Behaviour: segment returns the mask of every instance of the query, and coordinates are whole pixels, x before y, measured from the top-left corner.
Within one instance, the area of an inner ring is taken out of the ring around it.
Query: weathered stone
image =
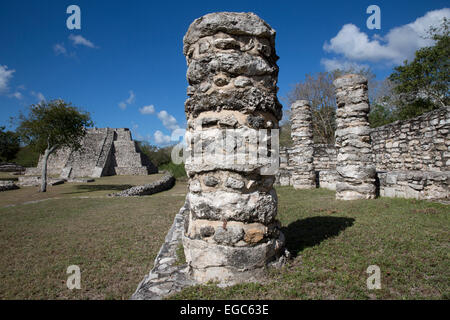
[[[367,118],[368,113],[370,109],[367,88],[367,81],[363,76],[351,74],[342,76],[333,82],[336,89],[336,101],[338,109],[336,115],[336,130],[337,168],[336,199],[343,200],[370,199],[375,198],[376,193],[375,182],[375,167],[373,163],[370,135],[370,128]]]
[[[257,141],[259,130],[277,128],[282,115],[282,107],[276,96],[278,67],[274,43],[275,31],[262,20],[252,13],[233,13],[226,12],[207,15],[194,21],[184,38],[184,51],[188,65],[187,76],[190,85],[198,89],[186,100],[185,109],[188,120],[187,144],[185,168],[191,180],[187,200],[191,211],[185,222],[184,249],[190,272],[195,280],[202,282],[213,280],[226,284],[260,279],[267,264],[283,255],[284,239],[277,224],[268,233],[266,226],[274,224],[277,211],[277,198],[273,185],[275,178],[271,175],[264,175],[264,170],[273,163],[267,156],[253,162],[247,159],[249,150],[268,152],[263,146],[266,141]],[[211,118],[218,120],[205,126],[205,119]],[[272,146],[271,138],[267,137],[267,145]],[[195,124],[199,119],[203,121],[201,127]]]
[[[113,129],[109,128],[95,128],[87,130],[85,137],[81,141],[82,148],[77,151],[73,151],[67,148],[60,149],[49,157],[48,164],[48,175],[60,175],[61,178],[68,179],[82,177],[98,177],[110,175],[146,175],[157,172],[157,169],[145,155],[140,150],[136,142],[132,140],[131,131],[126,128]],[[35,175],[41,175],[42,159],[40,158],[37,168],[28,168],[25,174],[30,176]]]
[[[167,190],[171,188],[175,185],[175,178],[170,174],[166,174],[161,178],[149,184],[138,186],[132,187],[123,191],[117,193],[109,194],[109,196],[113,197],[117,197],[119,196],[124,197],[149,195],[153,194]]]
[[[292,152],[290,156],[292,163],[291,165],[294,169],[291,176],[291,182],[295,189],[310,189],[316,187],[316,180],[315,171],[313,163],[313,157],[314,151],[311,108],[309,102],[305,100],[298,100],[293,103],[291,107],[291,135],[293,142]]]

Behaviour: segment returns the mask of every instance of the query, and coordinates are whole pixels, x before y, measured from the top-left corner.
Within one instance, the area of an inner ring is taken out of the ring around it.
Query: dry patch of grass
[[[198,286],[186,289],[171,298],[178,299],[421,299],[448,299],[450,278],[449,240],[450,220],[448,205],[422,201],[384,198],[364,201],[335,201],[334,192],[322,189],[310,190],[295,190],[290,187],[278,187],[279,215],[287,241],[287,246],[294,258],[281,270],[270,270],[263,284],[243,284],[221,289],[214,285]],[[145,177],[106,177],[97,180],[94,184],[70,184],[52,187],[50,195],[58,199],[0,209],[0,299],[129,299],[143,277],[153,266],[153,261],[176,214],[184,203],[187,183],[179,181],[173,189],[149,196],[129,198],[104,198],[105,194],[118,190],[118,186],[142,184]],[[32,193],[23,189],[0,193],[0,204],[19,203],[30,200]],[[378,265],[381,270],[382,290],[368,290],[366,286],[368,265]],[[68,265],[78,265],[81,269],[81,290],[68,290],[66,286]],[[179,247],[178,257],[182,262],[182,251]]]
[[[43,193],[39,192],[39,187],[22,187],[17,190],[8,191],[0,193],[0,207],[4,207],[8,205],[14,205],[32,201],[38,201],[46,199],[55,198],[93,197],[99,197],[106,196],[107,194],[124,190],[133,186],[147,184],[155,181],[161,178],[164,174],[151,174],[153,175],[141,176],[113,176],[98,178],[96,178],[94,182],[88,183],[75,183],[67,182],[61,185],[54,186],[48,185],[47,192]]]
[[[129,299],[143,277],[151,268],[154,260],[175,215],[184,203],[186,188],[186,183],[178,183],[170,190],[149,196],[129,198],[69,198],[81,190],[81,195],[96,195],[110,192],[106,189],[85,191],[73,185],[63,189],[57,196],[67,194],[64,199],[53,199],[43,202],[0,209],[0,250],[2,254],[0,265],[0,299]],[[69,265],[78,265],[81,270],[81,290],[68,290],[66,286],[67,277],[66,270]],[[142,178],[107,177],[99,179],[98,185],[135,184],[143,184]]]

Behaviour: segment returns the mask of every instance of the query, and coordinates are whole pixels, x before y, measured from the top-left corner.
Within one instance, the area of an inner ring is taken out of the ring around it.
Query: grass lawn
[[[279,218],[282,222],[288,248],[294,257],[282,270],[270,270],[266,282],[259,284],[243,284],[221,289],[212,284],[188,288],[170,298],[177,299],[356,299],[384,298],[389,299],[421,298],[450,299],[449,227],[450,221],[448,205],[422,201],[384,198],[364,201],[334,201],[334,192],[322,189],[310,190],[295,190],[290,187],[278,187],[279,205]],[[143,277],[149,270],[175,215],[184,202],[187,183],[179,181],[173,189],[155,195],[132,198],[107,198],[103,196],[126,185],[142,184],[135,180],[143,177],[107,177],[96,180],[95,184],[68,184],[52,187],[47,195],[36,195],[36,188],[0,192],[0,299],[129,299]],[[81,290],[68,290],[65,283],[67,279],[66,268],[73,264],[81,267]],[[368,265],[378,265],[381,270],[381,290],[368,290],[366,285]],[[19,203],[40,198],[51,197],[55,199],[29,204]],[[12,207],[4,207],[10,204],[17,204]]]

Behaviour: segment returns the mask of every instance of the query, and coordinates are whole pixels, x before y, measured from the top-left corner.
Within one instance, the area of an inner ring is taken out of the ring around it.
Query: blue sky
[[[0,125],[8,125],[8,119],[31,104],[46,99],[62,98],[90,112],[97,127],[129,127],[135,138],[147,140],[153,144],[164,144],[173,129],[185,127],[184,102],[186,98],[186,63],[182,51],[182,38],[191,22],[202,15],[217,11],[254,12],[270,24],[277,32],[276,49],[279,56],[279,98],[286,109],[283,99],[295,83],[301,81],[305,74],[328,70],[340,66],[355,65],[370,66],[380,80],[391,74],[392,67],[412,56],[416,48],[431,44],[420,37],[426,27],[437,22],[444,16],[450,17],[447,1],[434,0],[426,1],[263,1],[194,1],[100,1],[96,0],[84,1],[42,0],[30,1],[15,0],[0,2]],[[66,26],[66,7],[76,3],[81,9],[81,30],[69,30]],[[381,30],[370,30],[366,27],[367,7],[374,4],[381,8]]]

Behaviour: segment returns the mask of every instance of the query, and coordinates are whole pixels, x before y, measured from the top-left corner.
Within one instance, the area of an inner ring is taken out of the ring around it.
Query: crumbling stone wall
[[[259,163],[228,161],[246,155],[245,151],[258,146],[250,138],[253,133],[260,133],[265,129],[277,129],[282,115],[281,106],[276,96],[278,68],[276,62],[278,58],[275,52],[275,32],[268,24],[252,13],[237,13],[224,12],[205,15],[191,24],[184,38],[184,52],[188,63],[187,77],[189,82],[188,95],[185,106],[188,122],[188,155],[185,165],[190,180],[187,198],[190,210],[186,222],[183,243],[190,272],[194,279],[200,282],[214,280],[227,284],[261,279],[265,266],[282,252],[284,240],[277,217],[277,198],[273,185],[275,179],[273,174],[264,175],[264,167]],[[222,160],[207,151],[212,149],[224,156]],[[226,145],[222,145],[219,138],[226,134]],[[243,143],[242,137],[249,137]]]
[[[450,141],[449,137],[450,121],[450,107],[445,107],[430,112],[409,120],[399,121],[377,128],[371,131],[372,147],[374,154],[374,160],[378,171],[404,171],[413,170],[436,171],[450,171]]]

